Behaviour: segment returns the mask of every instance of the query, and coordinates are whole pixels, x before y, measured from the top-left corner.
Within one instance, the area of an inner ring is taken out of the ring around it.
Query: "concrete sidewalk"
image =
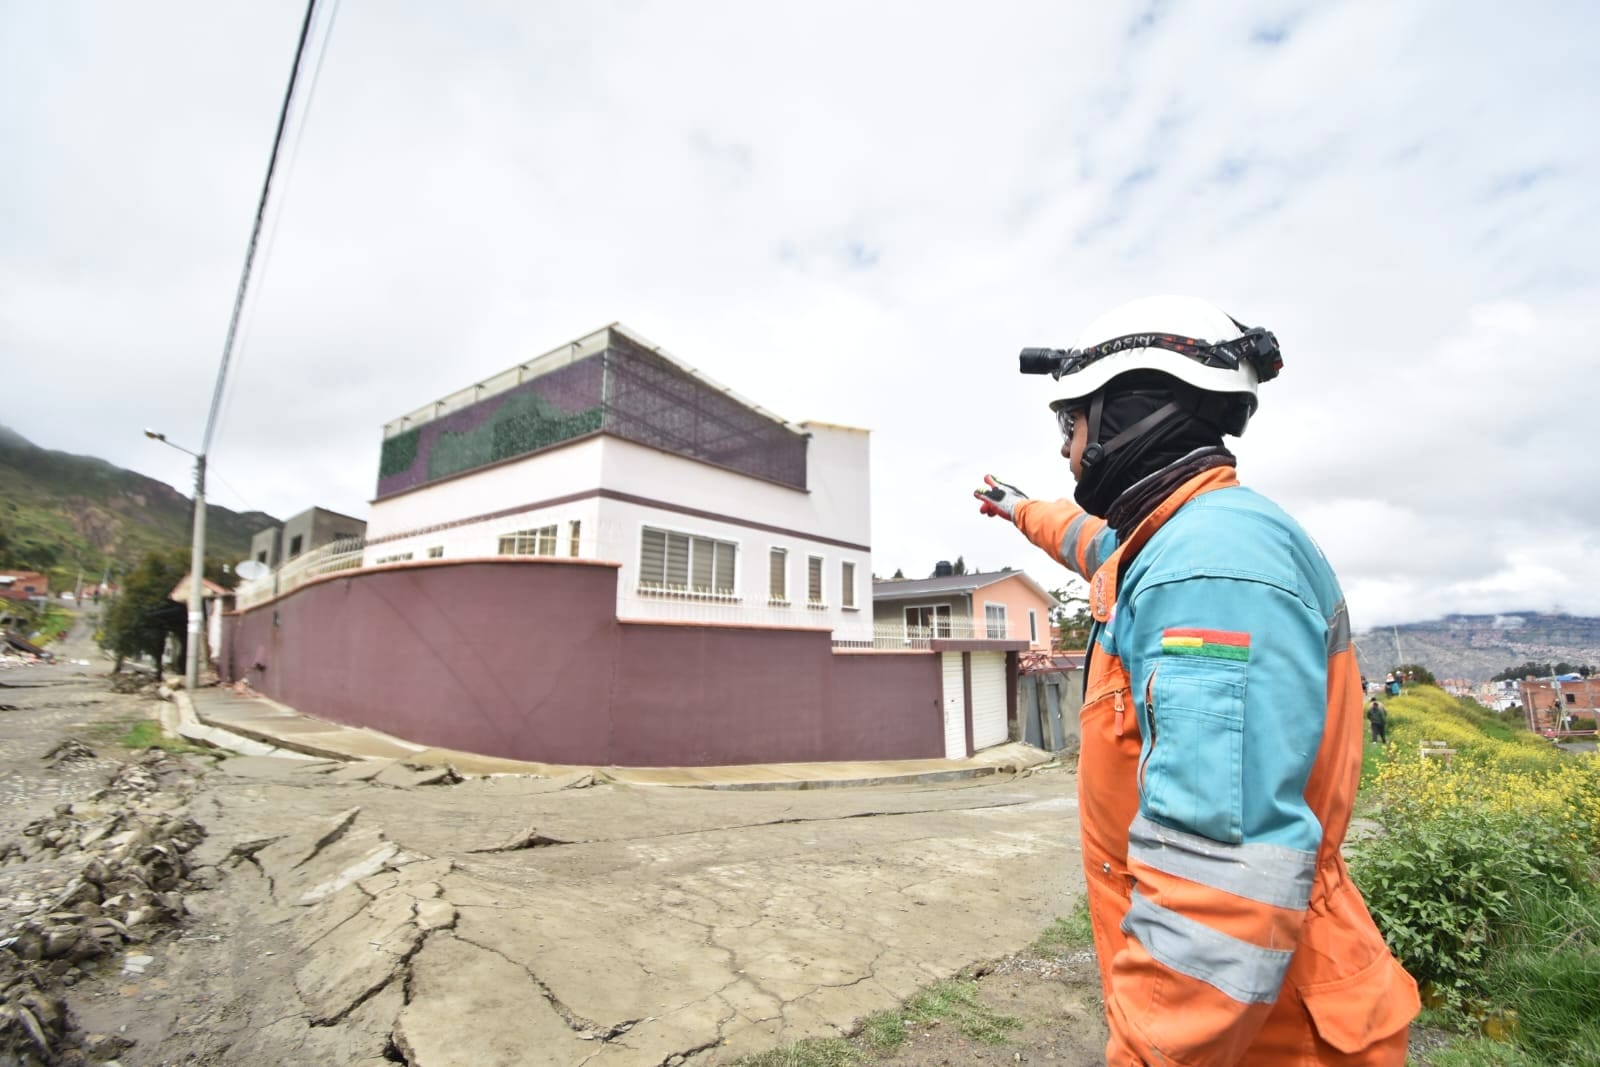
[[[192,694],[176,690],[174,721],[165,724],[169,731],[194,741],[252,755],[274,754],[346,761],[402,762],[419,766],[450,766],[467,775],[514,774],[553,777],[585,771],[618,783],[734,790],[771,789],[813,789],[958,780],[1002,773],[1015,773],[1053,761],[1051,754],[1018,742],[997,746],[965,759],[942,759],[766,764],[702,767],[644,768],[570,766],[502,759],[453,750],[428,747],[365,728],[344,726],[312,718],[260,695],[245,695],[228,688],[201,688]]]

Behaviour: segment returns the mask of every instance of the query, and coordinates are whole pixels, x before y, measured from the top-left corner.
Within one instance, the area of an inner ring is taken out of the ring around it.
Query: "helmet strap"
[[[1168,402],[1125,429],[1103,445],[1098,440],[1106,390],[1101,390],[1092,399],[1089,412],[1088,441],[1081,460],[1084,471],[1105,460],[1122,447],[1160,424],[1168,418],[1183,411],[1182,406],[1174,400]]]

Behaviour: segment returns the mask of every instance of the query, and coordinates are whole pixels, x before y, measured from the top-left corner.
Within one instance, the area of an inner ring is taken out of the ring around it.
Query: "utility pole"
[[[191,455],[195,461],[194,515],[192,533],[190,583],[188,595],[185,678],[185,686],[191,694],[199,687],[200,650],[204,632],[204,579],[203,575],[206,525],[205,481],[206,461],[204,454],[195,452],[169,441],[164,434],[147,428],[144,435]]]
[[[201,646],[204,639],[204,562],[206,527],[205,477],[206,469],[206,458],[204,454],[196,454],[193,533],[191,551],[191,567],[188,606],[185,682],[187,691],[192,694],[199,688]]]
[[[200,451],[195,452],[173,445],[195,457],[194,514],[187,633],[186,687],[193,693],[199,686],[200,645],[204,630],[204,584],[206,455],[210,451],[220,411],[228,369],[231,360],[286,126],[318,0],[308,0],[285,93],[280,110],[266,173],[257,206],[216,379]],[[146,435],[169,444],[164,435],[146,429]]]

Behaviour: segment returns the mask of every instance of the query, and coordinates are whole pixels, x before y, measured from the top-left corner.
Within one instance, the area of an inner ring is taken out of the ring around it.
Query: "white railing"
[[[318,577],[339,571],[356,569],[362,566],[365,548],[364,542],[359,539],[344,539],[307,551],[283,564],[273,573],[262,578],[241,583],[236,592],[236,607],[242,609],[250,607],[287,592]]]
[[[1016,633],[1014,626],[1002,637],[998,637],[984,624],[964,617],[939,622],[937,626],[929,627],[910,626],[899,623],[878,623],[874,625],[872,639],[834,640],[835,648],[896,650],[929,650],[934,640],[975,640],[988,639],[1025,640],[1027,635]]]

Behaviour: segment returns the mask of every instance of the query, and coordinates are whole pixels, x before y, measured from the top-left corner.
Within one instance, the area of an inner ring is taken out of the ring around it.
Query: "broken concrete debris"
[[[89,746],[74,738],[67,738],[56,744],[41,758],[56,766],[97,759],[97,755]]]
[[[526,828],[513,834],[502,843],[494,846],[469,850],[475,853],[495,853],[566,844],[570,842],[538,833],[537,828],[531,825]]]
[[[163,783],[187,776],[187,768],[168,754],[154,748],[114,772],[105,786],[83,802],[58,804],[52,813],[26,824],[19,839],[0,844],[0,864],[67,860],[79,866],[62,891],[46,896],[0,939],[0,1063],[20,1065],[99,1062],[115,1057],[127,1044],[116,1039],[92,1039],[76,1033],[61,990],[84,978],[95,961],[119,952],[125,945],[146,943],[185,915],[183,895],[191,876],[188,854],[204,838],[204,830],[182,810],[164,809],[155,794]],[[139,975],[155,958],[140,953],[124,959],[124,974]]]
[[[463,780],[451,765],[429,765],[400,762],[393,762],[384,767],[370,779],[373,783],[400,788],[413,788],[431,785],[453,785]]]

